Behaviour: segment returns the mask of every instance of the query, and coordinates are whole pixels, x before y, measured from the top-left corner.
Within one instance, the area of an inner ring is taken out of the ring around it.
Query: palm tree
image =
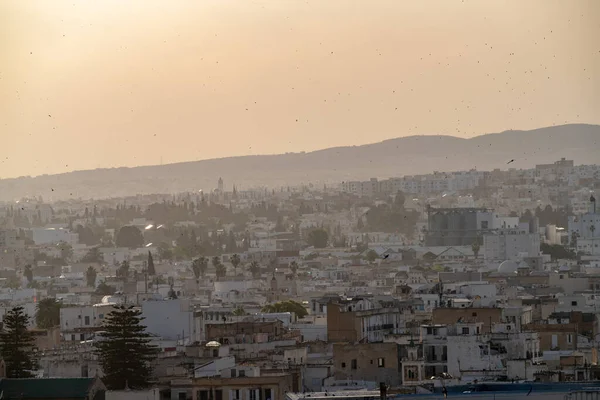
[[[204,277],[205,274],[208,267],[208,260],[206,257],[202,256],[201,257],[194,259],[192,263],[192,270],[197,281],[198,282],[199,281],[200,277]]]
[[[241,261],[240,256],[237,254],[233,254],[230,260],[234,268],[234,274],[237,275],[237,267],[240,265]]]
[[[37,303],[36,322],[38,328],[43,329],[48,329],[58,325],[60,325],[60,311],[61,303],[57,301],[53,298],[45,298]]]
[[[292,261],[289,266],[289,267],[292,272],[295,277],[298,269],[298,267],[299,267],[297,262],[296,261]]]
[[[216,274],[217,278],[221,278],[226,276],[226,266],[219,262],[215,267]]]
[[[254,278],[255,278],[259,275],[260,271],[260,266],[258,262],[256,261],[252,261],[249,265],[249,270]]]
[[[235,316],[242,316],[247,315],[247,313],[242,306],[239,306],[235,308],[232,313]]]

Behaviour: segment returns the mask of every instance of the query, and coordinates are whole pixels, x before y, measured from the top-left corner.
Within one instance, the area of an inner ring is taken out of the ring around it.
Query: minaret
[[[278,300],[279,299],[278,292],[278,286],[277,281],[275,276],[275,272],[273,272],[273,275],[270,284],[270,291],[267,297],[268,302],[273,302]]]
[[[223,193],[224,186],[223,179],[220,177],[218,181],[218,189],[220,193]]]
[[[596,214],[596,200],[594,196],[592,195],[591,194],[590,201],[590,208],[589,212],[593,214]]]

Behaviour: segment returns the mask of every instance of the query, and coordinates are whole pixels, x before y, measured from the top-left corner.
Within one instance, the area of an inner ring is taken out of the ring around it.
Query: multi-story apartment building
[[[428,215],[428,222],[425,240],[426,246],[471,246],[479,237],[493,229],[494,214],[492,210],[476,208],[436,208],[429,207],[427,211]]]
[[[334,300],[327,305],[327,337],[330,342],[381,342],[386,334],[403,332],[405,325],[402,311],[396,302],[379,301],[369,297],[359,297],[351,299],[344,299]]]
[[[483,238],[484,257],[487,262],[502,261],[508,260],[517,261],[527,257],[534,257],[540,255],[540,236],[537,230],[537,224],[521,223],[518,227],[499,230],[485,234]]]

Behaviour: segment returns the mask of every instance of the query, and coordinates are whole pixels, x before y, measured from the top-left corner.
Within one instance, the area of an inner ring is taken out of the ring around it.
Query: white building
[[[32,238],[36,245],[53,244],[63,242],[72,245],[78,244],[78,234],[70,232],[68,229],[56,228],[31,228]]]
[[[108,314],[114,310],[114,304],[110,303],[101,303],[96,305],[65,307],[60,307],[60,330],[63,341],[82,341],[92,339],[97,331],[101,330],[102,325],[105,318]]]
[[[183,340],[187,342],[193,342],[196,329],[194,318],[194,312],[190,304],[189,300],[178,299],[172,300],[151,300],[142,302],[142,316],[145,318],[144,323],[147,327],[147,332],[151,334],[156,335],[166,340]]]
[[[577,251],[588,253],[592,255],[600,255],[600,210],[597,209],[596,200],[594,196],[590,197],[588,212],[584,214],[569,217],[569,223],[568,225],[570,238],[577,237]]]
[[[486,262],[501,262],[507,260],[518,261],[525,257],[534,257],[540,255],[540,235],[536,232],[531,232],[530,227],[528,223],[521,223],[517,228],[503,229],[483,235],[483,249]]]

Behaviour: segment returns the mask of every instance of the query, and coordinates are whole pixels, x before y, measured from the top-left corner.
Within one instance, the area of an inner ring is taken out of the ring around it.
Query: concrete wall
[[[341,312],[341,307],[333,302],[327,305],[327,337],[330,342],[355,342],[361,339],[359,336],[360,332],[360,328],[358,325],[358,320],[355,316],[355,312]]]
[[[107,391],[105,394],[105,400],[160,400],[160,392],[158,388],[148,389],[150,390],[140,391]]]
[[[195,328],[193,317],[193,311],[188,311],[185,302],[180,299],[175,300],[153,301],[146,301],[142,303],[142,314],[145,319],[143,322],[147,327],[147,331],[152,334],[158,335],[164,339],[171,340],[181,339],[183,334],[187,339],[194,334]]]
[[[336,380],[359,379],[368,381],[383,382],[393,386],[401,384],[399,354],[398,345],[394,343],[382,343],[348,344],[337,343],[333,345],[334,361],[334,366],[335,370],[334,375]]]
[[[309,324],[297,323],[291,325],[291,330],[299,330],[302,336],[304,341],[311,341],[320,340],[327,341],[327,325],[321,325]]]

